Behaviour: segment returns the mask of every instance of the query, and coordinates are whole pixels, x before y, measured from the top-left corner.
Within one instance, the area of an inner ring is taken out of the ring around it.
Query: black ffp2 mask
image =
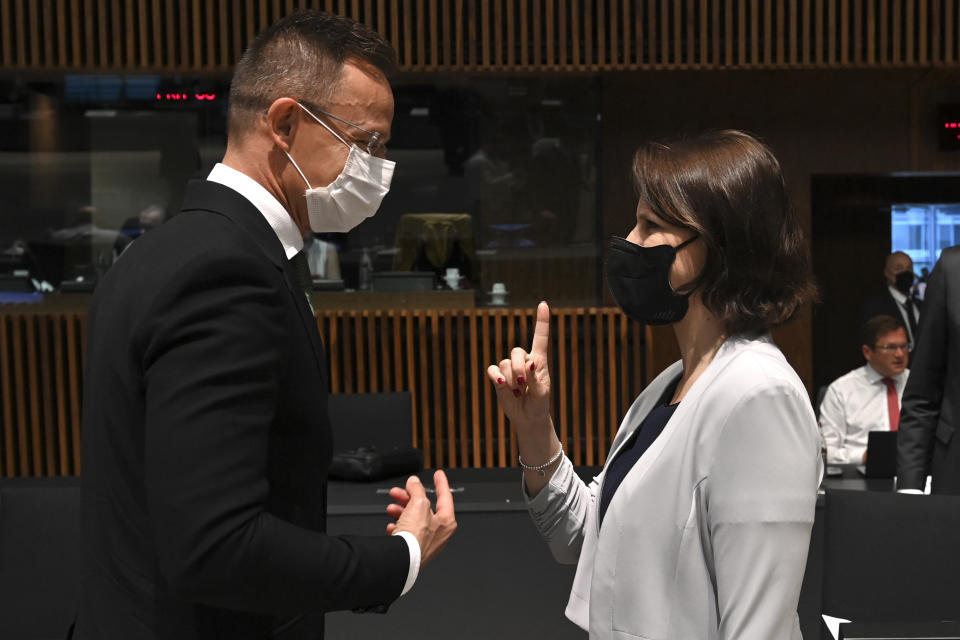
[[[683,318],[688,310],[687,295],[677,294],[670,285],[669,274],[678,250],[697,239],[696,235],[677,246],[663,245],[643,247],[618,237],[611,238],[606,266],[607,283],[618,306],[631,319],[642,324],[659,325],[674,323]]]
[[[905,295],[909,295],[912,286],[914,282],[914,273],[910,271],[903,271],[895,275],[894,287],[899,291]]]

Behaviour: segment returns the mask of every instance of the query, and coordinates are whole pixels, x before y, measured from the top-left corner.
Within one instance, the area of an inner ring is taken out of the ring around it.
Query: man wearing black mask
[[[920,302],[914,298],[912,290],[915,279],[912,260],[906,252],[896,251],[887,256],[883,273],[887,284],[884,291],[868,298],[864,304],[861,315],[861,325],[865,324],[867,320],[878,315],[888,315],[902,319],[907,330],[910,346],[916,343],[920,314]]]

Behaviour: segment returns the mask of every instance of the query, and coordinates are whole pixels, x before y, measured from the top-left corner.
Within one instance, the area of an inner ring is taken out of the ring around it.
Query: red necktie
[[[900,410],[895,383],[890,377],[885,377],[881,380],[887,387],[886,395],[888,408],[889,424],[891,431],[897,431],[899,426]]]

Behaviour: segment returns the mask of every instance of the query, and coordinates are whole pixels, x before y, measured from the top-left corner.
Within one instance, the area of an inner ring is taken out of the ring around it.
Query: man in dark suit
[[[913,298],[913,287],[915,276],[913,272],[913,262],[909,255],[901,251],[896,251],[887,256],[883,273],[887,286],[883,291],[871,296],[865,301],[862,309],[860,326],[864,326],[870,319],[879,315],[886,315],[901,319],[907,330],[909,343],[914,346],[917,338],[920,314],[919,302]]]
[[[960,437],[955,434],[960,418],[960,302],[960,245],[942,250],[940,258],[930,275],[924,299],[924,312],[917,345],[912,358],[912,370],[903,395],[900,431],[898,438],[898,490],[916,492],[923,489],[927,475],[932,475],[932,493],[960,494]]]
[[[346,18],[306,11],[284,19],[257,37],[238,64],[231,87],[226,155],[206,180],[189,184],[181,213],[137,242],[101,283],[90,308],[83,426],[83,581],[74,638],[87,640],[322,638],[322,627],[309,629],[311,615],[337,609],[382,609],[412,587],[421,565],[435,555],[455,529],[452,497],[443,472],[436,473],[436,514],[416,477],[392,491],[390,535],[371,537],[325,535],[326,477],[332,454],[327,409],[328,376],[322,344],[303,284],[309,281],[301,238],[306,231],[344,231],[375,212],[392,176],[392,165],[382,157],[394,109],[388,78],[394,52],[376,33]]]

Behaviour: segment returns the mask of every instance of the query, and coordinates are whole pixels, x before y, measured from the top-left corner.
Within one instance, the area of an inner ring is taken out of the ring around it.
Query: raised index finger
[[[549,343],[550,321],[550,313],[548,304],[543,300],[538,306],[534,333],[531,350],[531,355],[540,357],[545,362],[547,357]]]
[[[436,511],[437,515],[443,515],[452,517],[454,513],[454,503],[448,480],[443,470],[436,470],[434,474],[434,482],[436,494]]]

